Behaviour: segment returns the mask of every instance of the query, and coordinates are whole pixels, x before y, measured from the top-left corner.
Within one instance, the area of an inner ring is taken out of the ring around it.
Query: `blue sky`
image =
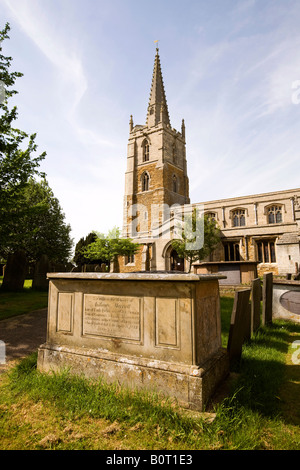
[[[131,113],[135,124],[145,124],[155,52],[154,40],[158,39],[163,76],[172,127],[180,130],[182,117],[186,124],[187,156],[191,203],[299,187],[300,159],[300,1],[293,0],[116,0],[2,0],[0,4],[1,29],[8,20],[11,27],[10,40],[4,42],[4,54],[14,57],[12,69],[23,72],[24,76],[17,81],[16,88],[19,92],[15,99],[19,113],[17,126],[28,133],[37,132],[38,151],[47,151],[47,156],[41,167],[62,207],[76,242],[92,230],[106,232],[115,225],[121,227],[129,124]]]

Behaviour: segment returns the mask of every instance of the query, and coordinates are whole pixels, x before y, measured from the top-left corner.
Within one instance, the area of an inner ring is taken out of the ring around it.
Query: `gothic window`
[[[172,188],[173,192],[177,192],[178,188],[178,184],[176,175],[173,175],[172,182],[172,186],[173,184]]]
[[[224,243],[224,249],[225,261],[240,261],[241,258],[240,255],[239,243],[235,242],[226,242],[228,243]]]
[[[184,271],[184,258],[181,258],[174,249],[171,253],[170,256],[170,263],[171,271]]]
[[[281,223],[282,221],[282,206],[280,205],[273,205],[268,208],[268,223],[270,224]]]
[[[232,221],[233,227],[236,227],[245,226],[245,210],[243,209],[237,209],[233,211],[232,212]]]
[[[149,189],[149,182],[150,178],[148,173],[146,172],[144,172],[142,176],[142,191],[148,191]]]
[[[149,161],[149,144],[148,140],[145,140],[143,143],[143,160],[144,162]]]
[[[205,215],[209,221],[214,221],[215,223],[217,219],[216,214],[217,213],[212,212],[209,212],[205,213]]]
[[[256,242],[257,246],[257,259],[259,263],[276,263],[275,240],[273,239],[269,240],[264,240],[258,241]]]

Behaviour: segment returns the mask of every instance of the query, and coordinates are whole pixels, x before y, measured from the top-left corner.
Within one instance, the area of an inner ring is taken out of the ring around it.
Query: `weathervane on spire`
[[[154,43],[156,43],[156,50],[158,50],[158,46],[159,40],[154,40]]]

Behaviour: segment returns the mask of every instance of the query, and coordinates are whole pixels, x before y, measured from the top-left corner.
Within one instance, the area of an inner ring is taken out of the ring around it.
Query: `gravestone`
[[[25,251],[21,250],[18,250],[14,253],[8,255],[2,287],[3,290],[12,291],[18,291],[23,289],[25,279],[27,271],[27,259]]]
[[[245,326],[244,341],[249,341],[251,338],[251,303],[248,302],[248,305],[247,310],[245,314]],[[251,291],[250,292],[251,294]]]
[[[80,268],[77,266],[71,268],[71,272],[77,273],[75,272],[80,272]]]
[[[265,326],[272,323],[272,311],[273,305],[272,307],[273,287],[273,273],[267,273],[263,275],[263,301],[262,318],[262,322],[263,326]]]
[[[95,272],[95,265],[93,264],[84,264],[83,271],[83,272],[87,272],[87,273],[91,272]]]
[[[253,334],[260,326],[260,310],[261,300],[262,294],[261,283],[259,278],[252,280],[251,293],[251,333]]]
[[[231,319],[228,341],[227,349],[229,356],[229,360],[231,364],[239,360],[241,356],[242,350],[242,346],[245,340],[249,336],[250,314],[249,302],[250,296],[250,289],[243,289],[235,292],[235,296]]]
[[[49,281],[48,281],[47,277],[47,273],[48,273],[50,269],[50,265],[49,260],[47,255],[42,255],[38,262],[37,262],[35,267],[32,286],[33,288],[42,289],[48,288]]]

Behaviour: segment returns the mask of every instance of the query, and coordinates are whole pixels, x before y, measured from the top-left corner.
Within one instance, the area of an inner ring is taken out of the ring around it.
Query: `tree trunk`
[[[28,263],[25,251],[21,250],[17,250],[17,251],[9,255],[6,264],[2,286],[2,290],[11,291],[19,291],[23,289],[26,276]]]

